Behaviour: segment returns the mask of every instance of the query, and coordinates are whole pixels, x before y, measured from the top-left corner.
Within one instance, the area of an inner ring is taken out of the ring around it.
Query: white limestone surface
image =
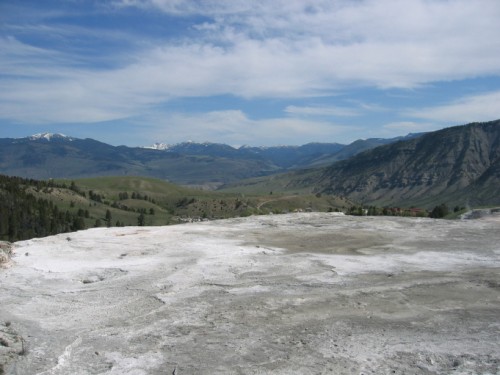
[[[321,213],[298,213],[285,215],[263,216],[163,227],[100,228],[15,243],[12,266],[0,270],[0,365],[6,374],[395,374],[500,374],[500,221],[494,216],[473,220],[451,221],[413,218],[353,217]]]

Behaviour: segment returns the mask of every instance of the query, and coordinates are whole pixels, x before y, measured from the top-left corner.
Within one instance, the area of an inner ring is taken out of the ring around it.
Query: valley
[[[0,139],[0,173],[34,179],[69,179],[119,177],[139,177],[154,178],[197,190],[215,190],[225,193],[251,195],[283,194],[328,195],[335,197],[343,197],[362,206],[376,205],[382,207],[417,207],[429,209],[446,202],[449,206],[472,207],[500,204],[498,189],[500,182],[500,120],[481,123],[474,123],[446,128],[435,132],[414,134],[390,139],[369,139],[356,141],[348,145],[320,143],[312,143],[300,146],[258,147],[232,147],[224,144],[190,142],[153,148],[134,148],[108,145],[91,139],[79,139],[61,135],[42,134],[21,139]]]
[[[500,205],[500,120],[484,123],[476,123],[448,128],[430,133],[416,134],[390,139],[369,139],[348,145],[312,143],[307,145],[260,148],[256,147],[241,147],[237,149],[226,145],[208,143],[198,144],[190,142],[151,149],[110,146],[94,140],[85,140],[59,135],[43,134],[15,140],[7,139],[0,140],[0,171],[27,176],[31,179],[3,176],[0,194],[3,198],[0,220],[0,239],[12,241],[102,226],[162,225],[256,215],[295,212],[341,212],[357,215],[385,215],[446,217],[450,212],[454,218],[469,208]],[[38,180],[36,176],[50,175],[47,166],[61,178]],[[348,159],[331,163],[339,154]],[[317,167],[326,160],[331,164]],[[73,175],[80,178],[65,178]]]

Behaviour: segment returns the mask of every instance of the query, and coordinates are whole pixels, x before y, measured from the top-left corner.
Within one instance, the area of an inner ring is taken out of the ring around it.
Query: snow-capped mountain
[[[161,150],[165,150],[173,152],[179,152],[183,153],[186,151],[192,151],[193,149],[200,150],[206,149],[209,147],[215,147],[232,148],[232,147],[224,144],[220,144],[216,143],[208,142],[199,143],[191,141],[181,142],[182,143],[170,144],[161,142],[157,142],[150,146],[143,146],[142,148],[148,149]]]
[[[64,140],[73,141],[75,138],[67,136],[63,134],[59,133],[39,133],[33,135],[29,137],[28,136],[29,140],[44,140],[48,141],[57,140]]]

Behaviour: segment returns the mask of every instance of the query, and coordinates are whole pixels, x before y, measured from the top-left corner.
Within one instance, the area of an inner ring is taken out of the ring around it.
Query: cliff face
[[[500,120],[492,122],[477,123],[449,128],[426,134],[418,138],[376,148],[343,162],[337,163],[323,170],[317,181],[317,190],[324,192],[345,195],[352,199],[363,202],[398,203],[408,201],[425,203],[431,199],[441,199],[474,204],[500,204]]]

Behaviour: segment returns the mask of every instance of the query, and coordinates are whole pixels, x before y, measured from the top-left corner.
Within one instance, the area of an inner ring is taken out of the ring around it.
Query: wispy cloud
[[[331,106],[327,107],[315,106],[294,106],[293,105],[285,107],[285,112],[292,115],[307,116],[332,117],[344,117],[359,116],[360,114],[359,109],[350,108],[346,107],[335,107]]]
[[[325,121],[318,121],[295,118],[282,118],[252,119],[240,110],[230,110],[226,111],[216,111],[200,113],[156,113],[147,123],[154,123],[154,129],[149,127],[151,134],[155,134],[155,139],[149,142],[161,140],[170,144],[184,140],[191,140],[200,142],[207,141],[212,141],[230,144],[236,146],[245,144],[258,145],[302,144],[320,139],[325,140],[328,133],[328,140],[333,142],[338,136],[349,128],[355,131],[355,127],[350,127]]]
[[[495,91],[482,94],[467,96],[443,105],[428,107],[408,111],[404,114],[411,117],[445,123],[453,123],[460,124],[477,121],[488,121],[500,118],[500,91]]]

